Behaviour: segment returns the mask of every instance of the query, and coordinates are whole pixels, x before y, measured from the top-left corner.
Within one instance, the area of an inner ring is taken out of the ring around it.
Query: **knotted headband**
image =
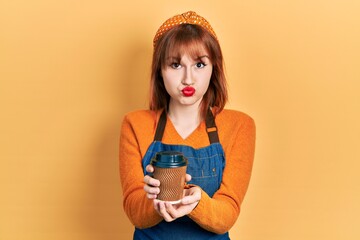
[[[209,23],[206,19],[200,16],[193,11],[189,11],[187,12],[182,14],[176,15],[170,18],[163,23],[157,31],[153,40],[153,46],[155,47],[156,43],[161,36],[168,31],[174,27],[183,24],[191,24],[198,25],[204,28],[208,32],[217,40],[216,34],[215,33],[213,29]]]

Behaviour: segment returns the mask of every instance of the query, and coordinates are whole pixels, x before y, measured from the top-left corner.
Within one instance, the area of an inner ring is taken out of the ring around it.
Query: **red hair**
[[[213,65],[213,69],[208,89],[204,95],[200,106],[201,116],[205,117],[209,107],[215,107],[215,114],[219,113],[224,107],[227,101],[228,97],[226,80],[224,72],[224,68],[223,57],[219,43],[209,32],[200,26],[191,24],[182,24],[172,28],[158,39],[154,47],[152,63],[150,87],[150,109],[153,110],[167,109],[170,99],[170,97],[165,88],[161,73],[161,69],[166,65],[166,59],[170,56],[178,56],[179,58],[186,53],[195,59],[199,58],[203,52],[200,51],[205,50],[209,56],[210,61]]]

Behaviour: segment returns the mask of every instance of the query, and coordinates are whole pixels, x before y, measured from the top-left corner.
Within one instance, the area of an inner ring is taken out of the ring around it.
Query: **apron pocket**
[[[218,179],[217,169],[214,167],[202,169],[194,169],[190,166],[188,166],[188,170],[187,172],[191,175],[192,179],[189,183],[189,184],[193,184],[198,186],[202,188],[211,198],[218,189],[220,185]]]

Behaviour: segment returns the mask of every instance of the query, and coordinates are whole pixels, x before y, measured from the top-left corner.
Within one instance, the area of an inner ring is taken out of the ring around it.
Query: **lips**
[[[195,91],[195,89],[193,87],[189,86],[185,87],[182,91],[183,95],[187,97],[190,97],[194,95]]]

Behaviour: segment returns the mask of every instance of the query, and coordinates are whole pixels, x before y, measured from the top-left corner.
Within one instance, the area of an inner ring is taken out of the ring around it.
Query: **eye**
[[[175,62],[170,65],[173,69],[178,69],[182,66],[178,63]]]
[[[197,64],[196,62],[196,67],[199,68],[203,68],[207,65],[202,62],[198,62]]]

